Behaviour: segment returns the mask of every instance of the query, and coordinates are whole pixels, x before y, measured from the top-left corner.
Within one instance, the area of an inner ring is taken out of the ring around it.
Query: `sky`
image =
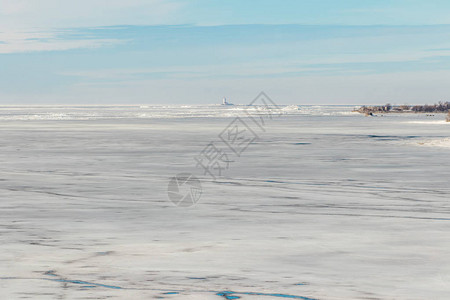
[[[431,103],[450,100],[450,2],[441,0],[420,1],[414,0],[359,0],[277,0],[241,1],[197,0],[79,0],[75,1],[45,0],[0,0],[0,105],[35,104],[194,104],[219,103],[224,95],[234,103],[248,103],[262,90],[280,104],[402,104]]]

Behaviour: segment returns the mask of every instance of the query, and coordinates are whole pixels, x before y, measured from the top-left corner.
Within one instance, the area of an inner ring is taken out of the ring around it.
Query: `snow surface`
[[[210,141],[220,141],[218,136],[234,117],[242,114],[243,107],[156,106],[110,107],[0,107],[0,183],[1,197],[0,240],[0,299],[328,299],[447,299],[450,294],[450,149],[431,143],[424,147],[424,141],[444,141],[450,137],[450,127],[439,118],[405,114],[371,118],[351,113],[351,107],[283,107],[283,115],[267,121],[266,132],[255,129],[259,137],[240,157],[229,155],[232,161],[223,176],[214,181],[197,168],[194,159]],[[188,208],[175,207],[167,198],[167,184],[173,175],[190,171],[202,180],[203,194],[198,204]]]

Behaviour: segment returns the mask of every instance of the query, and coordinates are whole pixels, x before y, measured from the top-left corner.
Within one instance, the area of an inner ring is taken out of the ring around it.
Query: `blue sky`
[[[288,104],[315,104],[428,103],[450,99],[450,19],[450,1],[349,1],[291,0],[234,1],[90,0],[69,1],[47,0],[0,0],[0,104],[74,104],[215,103],[225,96],[237,103],[248,103],[259,91],[264,90],[278,102]]]

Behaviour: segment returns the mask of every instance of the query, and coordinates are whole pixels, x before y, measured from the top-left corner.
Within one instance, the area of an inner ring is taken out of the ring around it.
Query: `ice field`
[[[367,118],[351,111],[350,106],[282,106],[281,115],[267,120],[263,130],[244,114],[245,106],[72,106],[0,107],[0,208],[0,299],[268,299],[340,300],[359,299],[450,299],[450,123],[444,123],[445,115],[396,114]],[[167,188],[170,178],[179,173],[192,173],[201,180],[202,194],[198,203],[191,207],[177,207],[168,199]],[[257,136],[239,156],[222,143],[219,136],[238,115]],[[228,152],[227,168],[214,180],[197,165],[195,158],[212,141]]]

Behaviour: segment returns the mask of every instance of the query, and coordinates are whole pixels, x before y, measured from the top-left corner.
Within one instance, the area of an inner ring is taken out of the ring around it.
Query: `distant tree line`
[[[438,104],[432,105],[420,105],[414,106],[410,109],[414,112],[429,112],[444,113],[449,111],[450,109],[450,102],[439,102]]]
[[[356,110],[358,112],[363,113],[367,115],[371,115],[375,113],[403,112],[424,113],[444,113],[449,112],[449,116],[446,118],[450,118],[450,102],[440,102],[433,105],[414,105],[416,106],[407,105],[393,106],[390,104],[379,106],[363,106]]]

